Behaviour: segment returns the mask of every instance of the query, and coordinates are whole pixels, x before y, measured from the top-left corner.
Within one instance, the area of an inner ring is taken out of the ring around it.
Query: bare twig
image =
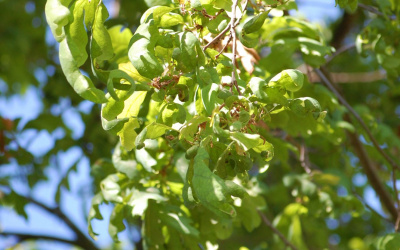
[[[336,89],[320,69],[315,69],[315,71],[319,76],[324,84],[331,90],[338,99],[348,110],[355,118],[360,124],[363,128],[372,142],[374,146],[378,151],[384,158],[393,168],[393,169],[397,168],[396,169],[400,170],[400,166],[390,157],[383,150],[367,126],[362,119],[358,114],[350,105],[346,100]]]
[[[77,242],[73,240],[70,240],[62,238],[51,236],[45,235],[25,234],[20,233],[16,232],[0,232],[0,235],[3,236],[13,236],[18,238],[18,242],[21,242],[29,240],[47,240],[60,242],[72,245],[77,246]]]
[[[258,212],[264,223],[265,224],[281,239],[284,244],[294,250],[295,250],[299,249],[291,243],[277,228],[272,225],[272,224],[264,214],[260,211],[258,211]]]
[[[226,28],[212,40],[206,45],[203,47],[203,51],[204,51],[213,44],[221,39],[225,34],[225,33],[229,31],[231,27],[231,24],[228,24]]]
[[[306,172],[306,173],[310,175],[312,172],[309,162],[308,156],[307,154],[307,150],[303,142],[300,146],[300,154],[299,158],[301,165],[304,169]]]

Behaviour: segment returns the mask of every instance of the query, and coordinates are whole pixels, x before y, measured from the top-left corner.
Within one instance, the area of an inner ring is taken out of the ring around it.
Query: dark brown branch
[[[291,243],[277,228],[275,228],[265,215],[260,211],[258,211],[258,212],[264,223],[265,224],[281,239],[284,244],[294,250],[295,250],[299,249]]]
[[[363,128],[367,134],[374,146],[378,151],[384,158],[393,168],[394,169],[400,170],[400,166],[390,157],[386,154],[386,152],[382,149],[377,141],[367,126],[362,119],[358,114],[350,105],[346,100],[336,89],[320,69],[315,69],[315,71],[319,76],[324,84],[331,90],[338,99],[348,110],[360,124]]]
[[[76,237],[76,239],[74,245],[80,246],[84,249],[91,249],[95,250],[99,248],[75,225],[64,213],[63,213],[59,207],[51,208],[37,201],[30,197],[24,197],[26,200],[33,204],[54,215],[61,219],[62,221],[66,223],[69,228],[75,233]]]
[[[363,145],[359,140],[358,135],[355,133],[348,132],[348,136],[357,156],[358,157],[366,175],[371,185],[379,197],[382,203],[386,208],[389,212],[395,221],[398,213],[391,196],[386,189],[384,185],[379,178],[379,174],[365,149]]]
[[[18,238],[18,242],[21,242],[29,240],[44,240],[55,241],[68,244],[70,245],[79,246],[78,242],[73,240],[70,240],[53,236],[43,235],[26,234],[14,232],[0,232],[0,235],[3,236],[9,237],[13,236]]]

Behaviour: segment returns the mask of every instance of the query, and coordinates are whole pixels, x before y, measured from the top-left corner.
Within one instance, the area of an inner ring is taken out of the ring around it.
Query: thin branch
[[[36,200],[30,197],[24,197],[26,200],[35,205],[52,214],[56,216],[66,223],[70,229],[74,232],[77,238],[74,244],[83,248],[84,249],[91,249],[95,250],[98,249],[96,245],[74,224],[61,210],[59,207],[51,208]]]
[[[204,51],[213,44],[221,39],[225,34],[225,33],[229,31],[231,27],[231,24],[228,24],[226,28],[212,40],[206,45],[203,47],[203,51]]]
[[[353,48],[355,48],[355,43],[351,43],[353,44],[349,44],[344,46],[340,48],[336,51],[330,56],[326,58],[326,60],[325,65],[329,64],[333,59],[345,52]]]
[[[385,217],[381,214],[378,212],[367,203],[366,202],[359,194],[358,195],[354,189],[353,188],[352,192],[355,197],[362,203],[363,203],[363,205],[373,213],[377,215],[379,217],[388,222],[392,223],[393,221],[389,218]]]
[[[391,215],[394,220],[397,218],[397,210],[394,205],[393,200],[391,196],[386,189],[385,186],[379,178],[379,174],[360,140],[359,141],[359,136],[355,133],[348,132],[348,137],[362,166],[367,177],[369,182],[380,199],[383,205]],[[350,121],[348,114],[345,118],[345,120]]]
[[[281,239],[284,244],[294,250],[298,250],[298,248],[291,243],[277,228],[272,225],[272,224],[264,214],[260,211],[258,211],[258,212],[264,223],[265,224]]]
[[[395,224],[395,231],[398,232],[399,232],[400,228],[400,202],[398,194],[399,194],[398,191],[396,180],[396,171],[397,170],[393,169],[392,174],[392,180],[393,188],[395,196],[395,200],[397,205],[397,211],[398,211]]]
[[[359,7],[372,13],[382,17],[385,17],[385,14],[381,12],[377,9],[371,6],[365,4],[359,3],[358,4]],[[389,19],[391,20],[395,20],[398,18],[394,15],[390,16],[389,15]]]
[[[241,94],[241,93],[237,83],[236,74],[236,60],[237,48],[236,50],[237,42],[236,44],[237,37],[235,28],[236,18],[236,8],[238,4],[238,0],[234,0],[233,4],[232,5],[232,14],[230,28],[231,26],[232,46],[232,69],[231,88],[231,92],[233,92],[233,87],[234,85],[239,94],[240,96]]]
[[[355,118],[360,124],[363,128],[372,142],[374,146],[378,151],[384,158],[393,168],[393,169],[397,168],[396,169],[400,170],[400,166],[390,157],[383,150],[367,126],[362,119],[358,114],[350,105],[346,100],[336,89],[320,69],[315,69],[315,71],[319,76],[324,84],[331,90],[338,99],[348,110]]]
[[[47,240],[60,242],[76,246],[79,246],[78,242],[73,240],[70,240],[53,236],[43,235],[25,234],[14,232],[0,232],[0,235],[3,236],[10,237],[8,236],[13,236],[18,238],[18,242],[21,242],[29,240]]]
[[[303,142],[300,146],[300,154],[299,158],[301,165],[304,169],[306,172],[306,173],[310,175],[312,172],[309,162],[308,156],[307,154],[307,150]]]
[[[225,50],[229,44],[232,39],[232,35],[230,35],[227,41],[224,46],[221,50],[215,57],[216,58],[218,58]]]

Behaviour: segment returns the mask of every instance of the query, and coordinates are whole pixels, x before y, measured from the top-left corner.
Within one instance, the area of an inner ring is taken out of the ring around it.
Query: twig
[[[307,150],[304,144],[302,143],[300,146],[300,154],[299,158],[301,165],[304,169],[306,172],[306,173],[310,175],[312,172],[311,167],[309,165],[308,158],[306,150],[307,152]]]
[[[18,238],[18,242],[21,242],[29,240],[47,240],[60,242],[68,244],[77,246],[77,242],[73,240],[63,239],[65,238],[60,238],[52,236],[44,235],[25,234],[14,232],[0,232],[0,235],[5,236],[13,236]]]
[[[265,215],[260,211],[258,211],[259,214],[265,224],[281,239],[284,244],[294,250],[295,250],[299,249],[291,243],[277,228],[275,228]]]
[[[381,12],[377,9],[371,6],[360,3],[358,3],[358,6],[361,8],[366,10],[379,16],[385,17],[385,14]],[[398,18],[394,15],[390,16],[389,15],[389,19],[391,20],[395,20]]]
[[[226,28],[211,41],[206,45],[203,47],[203,51],[204,51],[209,47],[220,39],[224,36],[226,32],[228,32],[231,27],[231,24],[228,24]]]
[[[389,163],[393,168],[393,169],[397,168],[396,169],[400,170],[400,166],[392,159],[387,155],[385,151],[381,148],[379,144],[367,126],[362,119],[358,114],[350,105],[346,100],[336,89],[320,69],[315,69],[315,71],[319,76],[324,84],[330,89],[339,100],[348,110],[355,118],[358,121],[365,131],[375,147],[378,151]]]
[[[232,39],[232,35],[230,35],[226,43],[219,53],[215,56],[216,59],[220,56],[229,44]]]
[[[61,211],[59,207],[51,208],[37,201],[30,197],[27,197],[21,196],[31,203],[54,215],[55,215],[67,224],[71,230],[75,233],[76,237],[77,237],[73,244],[81,247],[84,249],[90,249],[97,250],[98,248],[76,225]]]
[[[232,12],[230,28],[231,26],[232,46],[232,69],[231,88],[231,92],[233,92],[233,87],[234,85],[237,90],[239,95],[241,95],[241,93],[237,83],[236,74],[236,52],[237,54],[236,47],[237,43],[236,42],[237,39],[235,27],[236,17],[236,8],[238,4],[238,0],[234,0],[233,4],[232,5]]]
[[[340,48],[334,53],[330,56],[326,58],[326,60],[325,65],[329,64],[333,59],[345,52],[355,47],[356,46],[355,43],[351,43],[353,44],[346,45]]]

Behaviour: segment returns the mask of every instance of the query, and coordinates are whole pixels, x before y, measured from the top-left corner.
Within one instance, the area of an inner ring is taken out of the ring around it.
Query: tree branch
[[[74,245],[80,246],[84,249],[91,249],[95,250],[99,248],[80,230],[64,213],[63,213],[59,207],[51,208],[36,200],[30,197],[24,197],[26,200],[35,205],[52,214],[56,216],[66,223],[69,228],[75,233],[76,237],[76,239]]]
[[[231,24],[228,24],[226,28],[220,33],[212,40],[209,43],[203,47],[203,51],[204,51],[213,44],[221,39],[225,34],[225,33],[229,31],[231,27]]]
[[[358,7],[359,7],[365,10],[377,15],[378,16],[386,17],[385,16],[385,14],[381,12],[377,9],[371,6],[365,4],[359,3],[358,2]],[[391,20],[395,20],[398,18],[394,15],[390,16],[389,15],[389,19]]]
[[[5,237],[12,236],[17,237],[19,242],[21,242],[29,240],[46,240],[55,241],[72,245],[76,246],[80,246],[77,241],[60,238],[53,236],[43,235],[25,234],[14,232],[0,232],[1,237],[2,236],[7,236]]]
[[[382,203],[386,208],[389,212],[394,220],[396,220],[398,213],[391,196],[386,189],[384,185],[379,178],[379,175],[369,156],[361,142],[360,142],[356,133],[348,132],[348,136],[357,156],[358,157],[366,175],[371,185],[379,197]]]
[[[333,59],[345,52],[353,48],[355,48],[355,43],[354,43],[347,45],[343,46],[338,49],[330,56],[326,58],[326,60],[325,65],[329,64]]]
[[[299,249],[291,243],[277,228],[275,228],[265,215],[260,211],[258,211],[258,212],[264,223],[265,224],[281,239],[284,244],[294,250],[295,250]]]
[[[234,0],[232,6],[232,14],[230,26],[231,30],[232,42],[232,69],[231,88],[231,92],[233,92],[233,87],[234,85],[237,90],[239,95],[241,95],[241,93],[237,83],[236,74],[236,56],[237,52],[236,45],[237,45],[236,41],[237,39],[235,27],[236,27],[235,22],[236,24],[236,8],[238,4],[238,0]]]
[[[367,126],[362,119],[358,114],[350,105],[346,100],[336,89],[320,69],[315,69],[315,71],[319,76],[324,84],[331,90],[338,99],[348,110],[355,118],[360,124],[377,150],[392,167],[393,169],[397,169],[400,170],[400,166],[390,157],[383,150]]]

